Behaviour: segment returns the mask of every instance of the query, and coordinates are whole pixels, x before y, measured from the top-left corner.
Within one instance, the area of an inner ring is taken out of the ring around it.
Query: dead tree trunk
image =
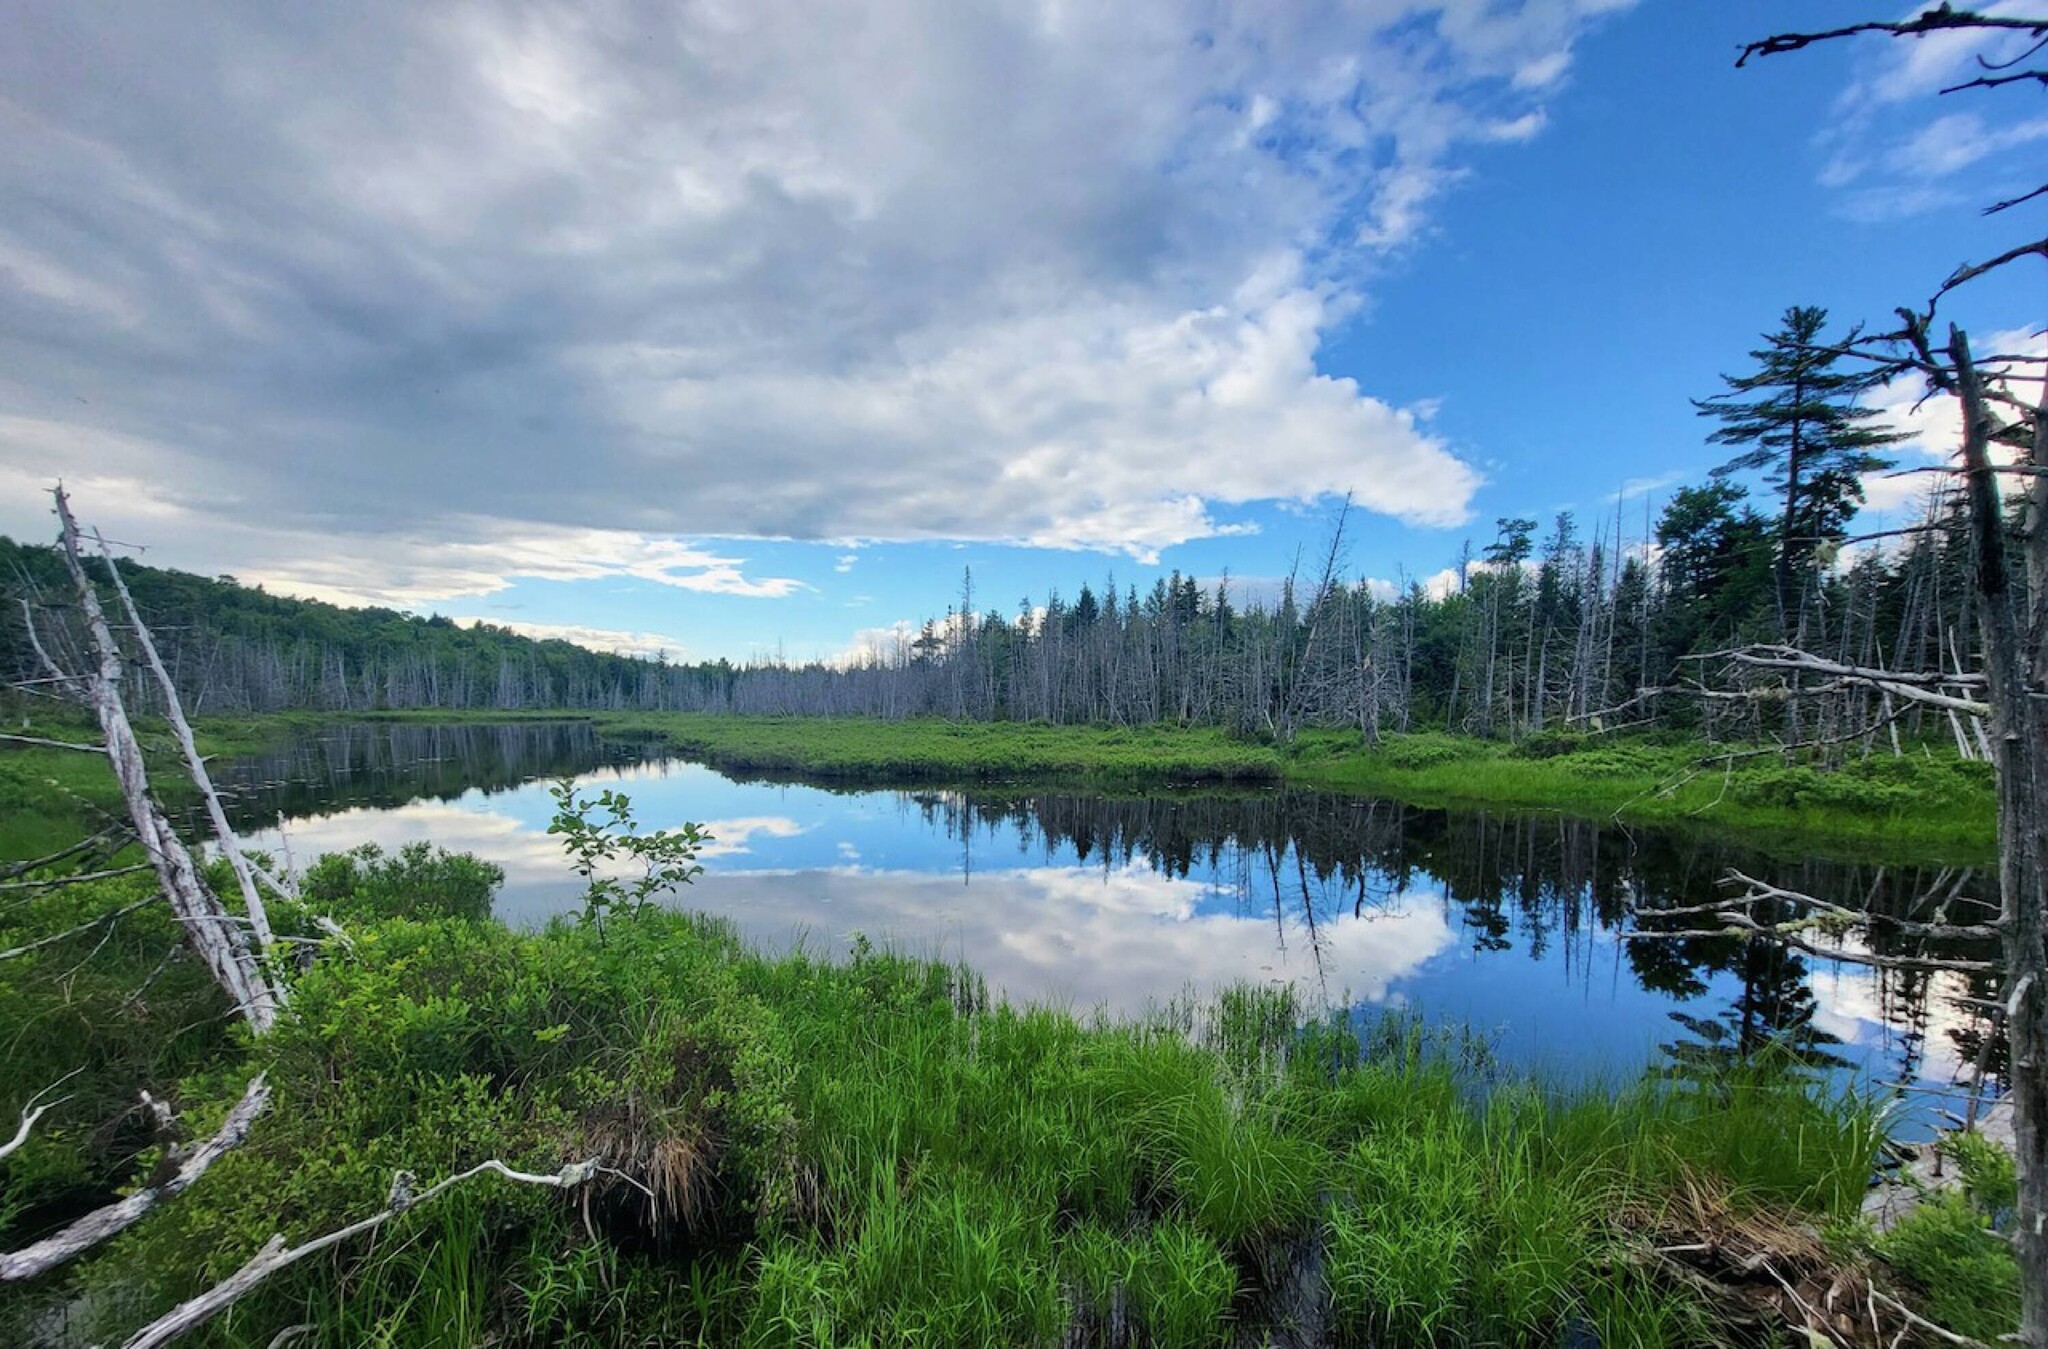
[[[80,535],[63,489],[54,492],[61,528],[61,551],[83,614],[98,666],[91,675],[69,676],[52,666],[49,674],[68,681],[72,691],[91,705],[100,725],[107,754],[138,837],[157,875],[165,896],[194,947],[241,1014],[259,1034],[273,1025],[280,997],[243,929],[244,920],[229,912],[200,877],[193,858],[151,794],[143,756],[121,696],[125,661],[80,556]]]
[[[1964,333],[1952,327],[1948,348],[1964,413],[1963,468],[1969,500],[1975,591],[1986,647],[1986,677],[1997,785],[2003,944],[2019,1190],[2015,1242],[2022,1294],[2021,1344],[2048,1349],[2048,948],[2044,948],[2044,919],[2048,906],[2048,725],[2040,702],[2048,693],[2048,635],[2037,620],[2021,624],[2019,591],[2007,550],[2004,512],[1989,448],[1996,428]],[[2033,440],[2037,456],[2048,434],[2037,423]],[[2036,531],[2029,551],[2048,548],[2048,538]]]

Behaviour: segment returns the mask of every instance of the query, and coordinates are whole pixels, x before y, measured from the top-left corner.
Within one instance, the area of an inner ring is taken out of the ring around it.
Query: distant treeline
[[[1937,516],[1897,547],[1839,565],[1836,537],[1800,549],[1787,569],[1779,523],[1752,510],[1739,486],[1720,481],[1676,492],[1645,541],[1583,540],[1572,515],[1560,515],[1541,539],[1529,519],[1501,519],[1493,542],[1431,589],[1302,577],[1257,604],[1175,573],[1142,591],[1105,587],[1021,604],[1016,615],[976,611],[970,577],[960,603],[916,634],[854,666],[675,664],[596,653],[559,640],[534,640],[502,628],[284,598],[233,581],[126,563],[123,568],[190,709],[202,715],[280,711],[608,709],[1221,725],[1285,738],[1301,726],[1351,726],[1368,733],[1435,728],[1510,737],[1577,724],[1675,720],[1689,724],[1718,705],[1687,697],[1638,698],[1640,689],[1677,685],[1698,672],[1686,657],[1750,641],[1786,641],[1841,662],[1916,671],[1974,668],[1976,641],[1959,527]],[[55,550],[0,540],[0,580],[9,592],[0,669],[23,681],[38,675],[19,600],[38,611],[44,644],[69,659],[71,607]],[[1753,700],[1721,713],[1724,719],[1774,715]],[[1852,709],[1874,723],[1884,708]]]

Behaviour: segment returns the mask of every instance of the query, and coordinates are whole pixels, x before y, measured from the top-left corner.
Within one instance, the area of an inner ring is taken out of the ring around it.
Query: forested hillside
[[[1975,669],[1977,644],[1957,524],[1939,517],[1889,551],[1863,550],[1846,566],[1836,553],[1844,525],[1791,560],[1792,598],[1780,617],[1781,530],[1733,483],[1719,480],[1676,492],[1644,541],[1585,534],[1569,514],[1540,534],[1530,519],[1507,519],[1456,580],[1399,592],[1333,575],[1289,582],[1272,603],[1249,603],[1175,573],[1142,592],[1091,588],[963,618],[958,606],[897,648],[850,667],[655,663],[520,636],[504,629],[277,597],[226,579],[123,564],[189,706],[201,713],[407,709],[618,709],[1218,725],[1285,738],[1300,726],[1350,726],[1366,732],[1436,728],[1508,737],[1574,724],[1697,723],[1724,704],[1681,694],[1642,694],[1693,683],[1703,665],[1684,658],[1746,642],[1786,641],[1846,663],[1920,672]],[[11,597],[38,608],[45,643],[67,641],[55,551],[0,540],[0,569]],[[9,677],[32,677],[33,654],[15,601],[0,650]],[[1774,716],[1773,703],[1729,702],[1723,718]],[[1952,734],[1917,704],[1905,729]],[[1847,707],[1832,699],[1833,714],[1880,721],[1882,706]]]

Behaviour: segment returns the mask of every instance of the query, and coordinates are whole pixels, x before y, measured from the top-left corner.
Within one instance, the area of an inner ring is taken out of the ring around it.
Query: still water
[[[917,954],[970,963],[1001,996],[1123,1014],[1241,980],[1293,985],[1312,1007],[1407,1010],[1482,1032],[1507,1060],[1571,1074],[1631,1074],[1647,1064],[1736,1054],[1777,1036],[1823,1067],[1907,1089],[1907,1115],[1925,1125],[1984,1056],[1994,1079],[2001,1065],[1966,998],[1984,992],[1957,976],[1885,972],[1716,937],[1654,943],[1620,939],[1651,911],[1710,902],[1729,868],[1864,910],[1901,915],[1937,886],[1989,897],[1990,875],[1757,855],[1705,838],[1542,814],[1448,811],[1296,790],[1108,796],[1024,788],[878,790],[735,778],[642,744],[605,740],[584,723],[322,728],[273,753],[222,766],[221,781],[258,844],[298,860],[372,841],[390,849],[418,839],[485,857],[506,870],[497,910],[508,923],[533,925],[578,908],[578,887],[548,826],[552,777],[627,791],[645,828],[700,821],[716,839],[701,855],[706,872],[674,902],[728,917],[760,948],[842,954],[858,935]],[[1882,923],[1844,938],[1850,951],[1887,950]]]

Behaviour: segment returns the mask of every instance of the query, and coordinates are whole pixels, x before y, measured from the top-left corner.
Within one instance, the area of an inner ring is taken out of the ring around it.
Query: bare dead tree
[[[1951,324],[1944,342],[1932,337],[1936,307],[1949,291],[2033,255],[2048,259],[2048,237],[1955,269],[1921,308],[1901,307],[1898,331],[1851,343],[1844,349],[1877,362],[1887,375],[1919,375],[1930,393],[1956,397],[1964,418],[1956,471],[1964,494],[1972,588],[1983,648],[1980,672],[1911,676],[1780,646],[1728,653],[1740,667],[1822,676],[1836,688],[1875,690],[1889,699],[1925,704],[1988,725],[1987,743],[1997,776],[2000,910],[1991,924],[1929,923],[1918,934],[1928,938],[1998,936],[2001,950],[1997,976],[2010,1052],[2009,1092],[2013,1107],[2019,1187],[2014,1243],[2021,1284],[2020,1344],[2048,1349],[2048,945],[2043,944],[2048,915],[2048,372],[2011,358],[1976,359],[1964,330]],[[1945,94],[2032,82],[2048,89],[2048,71],[2018,68],[2048,48],[2048,17],[1988,15],[1942,4],[1908,20],[1867,22],[1823,31],[1779,34],[1748,45],[1736,64],[1872,32],[1914,40],[1938,32],[2016,33],[2032,40],[2018,55],[1996,62],[1977,57],[1984,74],[1941,91]],[[1811,933],[1855,918],[1812,898],[1734,876],[1744,893],[1714,912],[1723,929],[1818,951]],[[2022,562],[2011,559],[2001,475],[2027,482],[2021,521]],[[1763,903],[1792,906],[1792,921],[1759,922],[1756,908]],[[2019,371],[2042,380],[2042,394],[2028,401],[2012,387]],[[1925,968],[1965,969],[1973,964],[1931,954],[1914,962]],[[2046,186],[1987,208],[1993,214],[2048,195]],[[1991,457],[1994,444],[2019,449],[2019,463],[2002,466]],[[1875,958],[1831,949],[1831,957],[1875,963]]]
[[[127,662],[82,560],[80,532],[61,486],[53,494],[61,528],[61,550],[94,657],[94,668],[82,674],[63,669],[47,654],[33,611],[26,614],[31,642],[49,679],[62,692],[91,708],[100,726],[104,746],[135,833],[184,932],[244,1019],[260,1034],[273,1023],[282,995],[244,929],[246,922],[268,936],[268,922],[232,914],[207,887],[190,852],[152,794],[141,746],[129,717],[122,691]],[[194,782],[215,813],[220,811],[219,801],[201,767]],[[147,630],[131,607],[131,627],[145,635]],[[165,690],[175,708],[175,690]]]
[[[89,673],[73,673],[51,658],[33,610],[24,605],[29,640],[44,673],[40,681],[93,709],[105,743],[84,747],[108,755],[134,834],[149,858],[145,867],[99,867],[99,861],[132,837],[112,828],[5,873],[7,887],[45,888],[151,869],[184,934],[184,944],[196,951],[254,1033],[269,1032],[285,1004],[287,991],[267,957],[281,938],[270,927],[260,887],[291,896],[294,887],[243,853],[200,755],[174,681],[105,541],[94,535],[135,646],[154,678],[188,774],[206,807],[215,838],[240,887],[247,913],[233,914],[207,886],[192,855],[151,793],[146,766],[122,693],[128,655],[116,637],[83,559],[82,536],[62,487],[54,492],[61,550],[94,661]],[[221,1157],[242,1143],[272,1100],[265,1074],[257,1073],[214,1134],[192,1148],[172,1142],[165,1157],[171,1173],[21,1249],[0,1253],[0,1284],[33,1279],[101,1245],[195,1184]],[[276,1235],[240,1271],[135,1333],[129,1346],[160,1346],[198,1327],[283,1267],[357,1236],[475,1176],[492,1173],[516,1182],[572,1188],[602,1168],[594,1161],[574,1164],[551,1176],[524,1173],[491,1158],[414,1196],[409,1175],[401,1172],[383,1211],[292,1248]],[[0,959],[16,957],[66,940],[158,901],[153,895],[11,950],[0,951]],[[20,1149],[43,1116],[63,1102],[42,1099],[62,1086],[68,1075],[25,1103],[14,1136],[0,1142],[0,1159]],[[141,1104],[167,1138],[177,1123],[169,1108],[143,1091]],[[347,935],[323,917],[314,921],[332,939],[347,944]],[[83,870],[51,876],[48,867],[61,861]]]

